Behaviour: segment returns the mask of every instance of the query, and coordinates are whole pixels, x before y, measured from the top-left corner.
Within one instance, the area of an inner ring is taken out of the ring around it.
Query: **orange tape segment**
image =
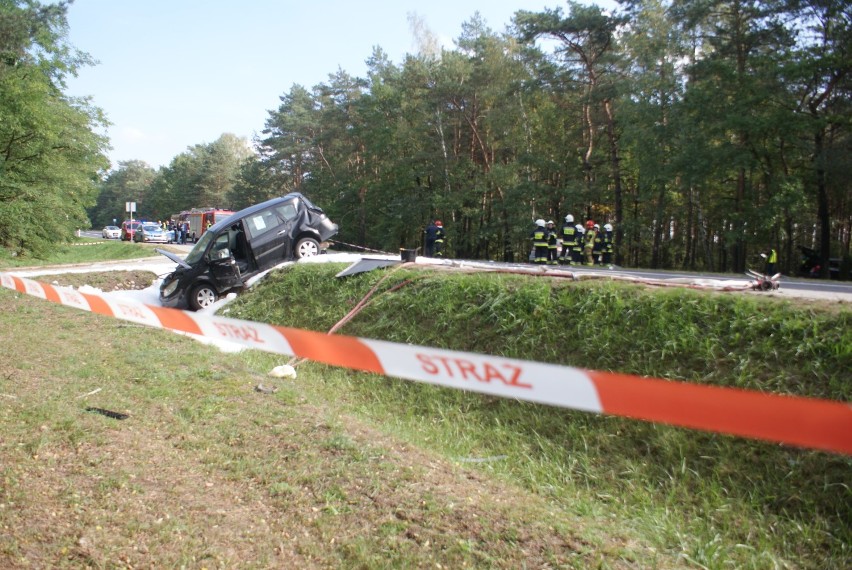
[[[41,283],[43,289],[47,300],[55,303],[62,304],[61,298],[56,290],[51,284]]]
[[[800,446],[852,454],[852,406],[846,403],[679,382],[645,378],[620,374],[586,371],[596,384],[604,413],[624,416],[681,426],[786,443]]]
[[[146,305],[157,317],[164,327],[170,329],[203,336],[203,332],[195,321],[183,311],[168,308]]]
[[[79,293],[85,298],[89,305],[92,312],[93,312],[109,316],[115,316],[109,305],[99,296],[83,293]]]
[[[340,336],[284,327],[275,327],[286,339],[297,356],[336,366],[356,369],[380,374],[384,374],[384,370],[378,358],[372,349],[355,337]]]

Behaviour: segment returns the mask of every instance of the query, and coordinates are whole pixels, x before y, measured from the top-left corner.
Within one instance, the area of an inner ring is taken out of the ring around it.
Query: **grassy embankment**
[[[250,352],[232,356],[172,335],[46,303],[0,289],[0,341],[13,355],[0,368],[0,528],[0,564],[14,566],[137,565],[205,567],[233,565],[327,567],[542,567],[849,568],[852,462],[847,457],[480,396],[306,363],[295,381],[278,381],[274,395],[252,390],[281,357]],[[852,313],[847,306],[796,306],[759,296],[713,294],[512,276],[455,274],[402,269],[383,282],[381,292],[411,280],[391,293],[377,295],[340,333],[654,376],[851,401]],[[341,266],[300,265],[272,276],[230,306],[227,315],[325,331],[353,307],[387,270],[340,280],[332,278]],[[87,404],[130,413],[130,419],[118,421],[83,412]]]
[[[849,458],[617,418],[602,417],[362,375],[334,374],[316,390],[325,392],[326,398],[377,422],[382,428],[449,457],[504,457],[476,468],[517,483],[572,512],[587,513],[598,519],[613,518],[615,528],[626,529],[657,549],[707,568],[784,566],[820,568],[849,567],[852,512],[852,462]],[[345,334],[659,377],[852,402],[852,312],[847,305],[792,304],[758,295],[705,293],[686,290],[652,290],[610,283],[576,283],[538,278],[476,274],[464,275],[400,270],[383,284],[384,291],[410,278],[411,284],[379,297],[339,332]],[[341,267],[298,267],[274,276],[233,304],[228,315],[326,331],[374,285],[382,271],[341,280],[332,277]]]
[[[125,260],[157,256],[155,248],[169,249],[170,245],[156,244],[142,244],[117,240],[106,240],[95,238],[77,238],[74,243],[57,245],[55,249],[48,258],[43,259],[26,256],[19,257],[10,255],[8,250],[0,248],[0,270],[24,267],[48,265],[57,265]]]

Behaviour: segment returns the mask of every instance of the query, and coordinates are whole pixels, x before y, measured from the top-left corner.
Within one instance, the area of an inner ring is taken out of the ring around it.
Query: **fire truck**
[[[188,223],[189,228],[188,232],[187,239],[193,242],[197,242],[207,228],[224,219],[232,215],[234,211],[212,208],[206,208],[202,209],[195,208],[181,212],[178,216],[179,223]]]

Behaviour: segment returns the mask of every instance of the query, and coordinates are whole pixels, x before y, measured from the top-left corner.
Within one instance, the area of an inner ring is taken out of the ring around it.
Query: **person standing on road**
[[[436,220],[434,224],[436,228],[435,238],[434,243],[434,256],[440,258],[444,256],[443,249],[444,249],[445,233],[441,220]]]
[[[562,248],[560,262],[564,264],[572,264],[572,251],[576,244],[577,232],[574,223],[574,218],[571,214],[565,216],[565,222],[561,229],[561,234]]]
[[[775,248],[770,248],[768,252],[762,255],[766,260],[764,274],[771,277],[771,276],[775,275],[775,269],[777,261],[777,252]]]
[[[559,236],[554,223],[551,219],[547,223],[546,227],[548,234],[547,240],[548,242],[547,265],[558,265],[558,258]]]
[[[609,266],[612,264],[614,255],[614,249],[613,228],[612,224],[606,223],[604,227],[605,232],[602,238],[603,246],[603,264]]]
[[[535,264],[547,264],[548,248],[548,234],[545,222],[542,218],[535,221],[536,226],[531,234],[534,250],[534,258],[533,260]]]
[[[592,219],[586,221],[586,230],[584,244],[584,251],[585,261],[587,266],[594,266],[594,254],[595,242],[597,238],[597,233],[595,230],[595,223]]]
[[[596,265],[602,265],[603,245],[603,238],[600,225],[596,223],[594,224],[595,236],[595,240],[594,244],[593,253],[594,261]]]
[[[582,225],[578,223],[574,226],[576,231],[574,244],[571,250],[571,255],[572,263],[579,266],[583,264],[583,252],[585,235],[585,231]]]
[[[434,257],[434,247],[438,229],[433,219],[424,230],[424,255],[427,257]]]

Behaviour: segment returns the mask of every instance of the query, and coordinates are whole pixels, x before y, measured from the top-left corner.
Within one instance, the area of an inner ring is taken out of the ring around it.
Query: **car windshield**
[[[153,232],[158,231],[162,228],[154,224],[146,224],[148,225],[143,225],[143,226],[144,231]]]
[[[191,266],[201,260],[210,242],[214,240],[215,236],[213,232],[205,232],[186,257],[184,261]]]

